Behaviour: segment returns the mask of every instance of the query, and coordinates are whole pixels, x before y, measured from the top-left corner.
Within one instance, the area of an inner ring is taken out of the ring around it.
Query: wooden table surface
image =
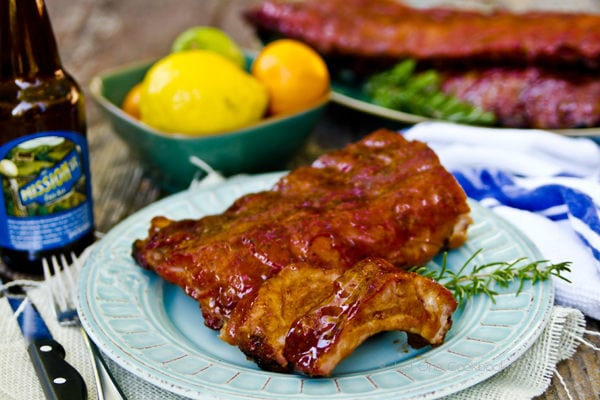
[[[77,79],[88,95],[87,112],[96,225],[99,230],[105,232],[126,217],[152,202],[166,195],[157,185],[146,177],[142,168],[131,156],[124,143],[116,136],[108,122],[89,96],[88,85],[94,75],[109,69],[164,55],[169,51],[172,40],[184,29],[196,25],[212,25],[224,29],[244,48],[259,48],[258,43],[251,28],[241,19],[241,10],[253,3],[248,0],[178,0],[174,1],[154,0],[46,0],[65,68]],[[394,123],[369,116],[331,104],[296,163],[308,162],[323,151],[339,147],[379,127],[397,127]],[[580,345],[579,351],[571,360],[560,363],[558,370],[564,379],[573,399],[597,399],[600,395],[600,353]],[[567,393],[555,377],[549,390],[540,399],[568,399]],[[599,331],[599,321],[588,319],[588,329]],[[586,337],[591,342],[600,345],[600,338]],[[584,7],[599,7],[597,2],[590,1]]]

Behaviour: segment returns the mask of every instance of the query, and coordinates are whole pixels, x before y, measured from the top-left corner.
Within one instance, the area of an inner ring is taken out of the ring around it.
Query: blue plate
[[[79,290],[79,312],[83,326],[101,350],[119,365],[142,379],[171,392],[197,399],[323,399],[326,395],[339,399],[431,399],[454,393],[480,382],[507,367],[528,349],[542,332],[549,318],[553,302],[553,287],[550,281],[525,285],[520,294],[516,296],[517,284],[501,290],[495,302],[484,296],[475,297],[453,315],[454,324],[442,346],[417,350],[409,347],[403,332],[389,332],[372,337],[338,366],[331,378],[316,379],[298,375],[266,372],[261,370],[235,347],[220,341],[216,332],[205,327],[197,303],[153,273],[139,268],[130,256],[133,240],[146,236],[151,217],[158,215],[179,219],[221,212],[242,194],[270,188],[282,173],[272,173],[232,179],[210,188],[182,192],[155,203],[123,221],[98,242],[83,268]],[[542,259],[535,247],[515,228],[475,202],[470,202],[474,223],[469,229],[469,240],[464,246],[449,253],[448,262],[451,268],[459,268],[476,250],[483,249],[476,259],[477,263],[514,260],[525,256],[532,261]],[[438,256],[431,265],[442,261]]]

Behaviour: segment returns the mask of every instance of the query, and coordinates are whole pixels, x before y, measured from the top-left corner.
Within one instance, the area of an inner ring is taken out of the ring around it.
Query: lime
[[[216,133],[240,128],[256,122],[265,114],[268,103],[268,92],[262,83],[224,57],[214,52],[205,50],[188,50],[170,54],[155,63],[148,71],[143,81],[139,101],[141,121],[163,132],[196,135]]]
[[[172,48],[172,52],[176,52],[193,49],[208,50],[216,52],[220,54],[233,62],[243,68],[245,67],[245,59],[242,51],[236,43],[224,32],[217,28],[209,26],[196,26],[188,29],[180,34],[173,43]]]

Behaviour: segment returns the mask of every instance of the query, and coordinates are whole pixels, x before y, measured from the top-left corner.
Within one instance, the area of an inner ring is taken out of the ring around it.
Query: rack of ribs
[[[194,219],[172,220],[162,216],[153,217],[147,238],[134,241],[132,255],[139,265],[154,271],[166,280],[182,287],[187,294],[198,301],[207,326],[220,331],[223,339],[233,344],[253,342],[236,333],[249,317],[243,310],[253,310],[252,303],[265,285],[276,285],[270,281],[290,269],[306,270],[290,278],[295,298],[311,298],[342,279],[354,279],[364,285],[369,279],[345,274],[366,258],[379,258],[393,265],[396,270],[426,263],[442,250],[458,247],[466,241],[466,230],[471,221],[465,194],[454,178],[440,163],[435,153],[425,143],[407,140],[396,132],[381,129],[344,148],[321,156],[310,165],[297,168],[281,178],[271,189],[242,196],[220,214]],[[253,354],[252,344],[242,344],[243,350],[257,359],[262,367],[278,370],[289,368],[278,350],[267,356]],[[428,343],[439,344],[441,334],[431,334],[430,330],[414,328]],[[323,277],[309,285],[310,275]],[[303,315],[302,302],[296,302],[299,315]],[[447,316],[445,312],[435,317],[442,320]]]
[[[256,294],[237,307],[221,332],[221,339],[237,346],[264,369],[275,371],[294,371],[313,376],[329,376],[338,364],[368,338],[380,332],[396,330],[408,332],[409,342],[414,348],[425,344],[438,345],[442,343],[447,332],[451,326],[451,316],[457,305],[450,291],[432,280],[398,268],[382,258],[366,258],[347,270],[316,268],[312,266],[292,264],[264,283]]]
[[[412,58],[443,63],[458,62],[462,65],[478,62],[494,62],[499,60],[522,64],[554,64],[562,66],[575,64],[590,68],[600,68],[600,15],[577,13],[538,11],[514,13],[503,10],[486,12],[448,7],[421,8],[408,6],[397,0],[316,0],[296,1],[267,0],[245,11],[245,17],[256,29],[258,34],[264,38],[283,36],[300,40],[310,45],[322,54],[328,56],[350,56],[355,59],[368,60],[393,60]]]
[[[264,41],[280,36],[292,38],[305,42],[322,54],[334,76],[353,77],[352,83],[359,85],[364,77],[388,68],[404,59],[416,59],[420,68],[433,68],[440,73],[444,92],[495,114],[499,126],[518,128],[563,129],[594,127],[600,125],[600,15],[593,14],[539,11],[513,13],[503,10],[485,12],[447,7],[425,8],[410,7],[396,0],[327,0],[285,1],[267,0],[245,11],[245,17]]]
[[[582,128],[600,126],[600,81],[597,76],[571,71],[555,72],[532,66],[525,68],[498,67],[456,72],[448,72],[443,75],[442,90],[483,109],[494,113],[500,125],[507,127],[551,129]]]

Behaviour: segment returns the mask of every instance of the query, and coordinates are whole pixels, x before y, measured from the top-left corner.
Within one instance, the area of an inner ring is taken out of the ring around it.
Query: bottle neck
[[[20,78],[30,80],[36,77],[55,75],[62,67],[49,17],[43,0],[0,0],[0,79]]]

